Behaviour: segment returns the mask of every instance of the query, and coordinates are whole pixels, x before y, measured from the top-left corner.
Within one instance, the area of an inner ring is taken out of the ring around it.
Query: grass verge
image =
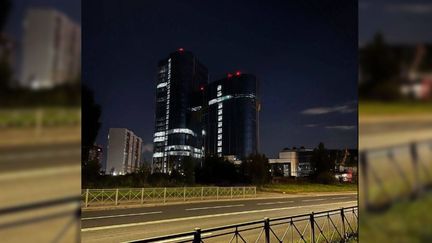
[[[360,212],[360,222],[359,239],[363,242],[432,242],[432,215],[430,212],[430,208],[432,204],[432,194],[430,193],[426,196],[415,201],[399,203],[384,213],[380,214],[372,214],[364,212]]]
[[[344,192],[357,191],[357,184],[321,184],[305,182],[295,182],[297,183],[277,184],[269,184],[262,187],[259,190],[263,192],[269,192],[286,193],[290,194],[301,193],[326,192]]]
[[[408,101],[404,102],[401,101],[397,102],[386,102],[364,101],[359,101],[359,116],[366,115],[409,115],[430,115],[432,108],[432,102],[413,102]]]

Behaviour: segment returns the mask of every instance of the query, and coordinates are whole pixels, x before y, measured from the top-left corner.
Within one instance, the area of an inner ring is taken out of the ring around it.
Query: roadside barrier
[[[381,211],[386,209],[398,201],[409,199],[415,199],[421,195],[428,189],[432,187],[432,140],[416,142],[392,146],[365,150],[360,152],[360,181],[360,198],[359,196],[360,207],[364,208],[369,211]]]
[[[179,202],[209,200],[235,199],[256,197],[256,187],[175,187],[169,188],[128,188],[106,189],[86,189],[82,190],[82,206],[86,208],[94,206],[104,206],[133,205],[156,203]]]
[[[358,206],[344,208],[301,215],[275,218],[265,218],[260,220],[206,229],[197,228],[193,231],[182,233],[139,240],[129,242],[138,242],[142,243],[153,242],[191,242],[195,243],[208,242],[264,242],[268,243],[273,242],[347,242],[350,240],[358,240]]]

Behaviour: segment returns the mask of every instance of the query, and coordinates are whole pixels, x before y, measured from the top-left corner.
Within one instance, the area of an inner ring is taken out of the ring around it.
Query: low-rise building
[[[275,159],[269,159],[269,163],[271,168],[271,173],[273,177],[302,177],[310,175],[312,171],[311,160],[313,149],[309,149],[302,147],[298,148],[294,147],[292,148],[286,148],[282,150],[279,154],[279,158]]]

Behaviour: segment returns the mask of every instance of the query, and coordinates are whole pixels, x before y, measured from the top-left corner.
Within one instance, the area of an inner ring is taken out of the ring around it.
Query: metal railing
[[[360,151],[360,206],[369,211],[377,211],[384,210],[396,202],[410,198],[415,198],[422,194],[426,189],[432,187],[432,139],[427,141],[415,142],[411,143]]]
[[[268,243],[273,242],[340,242],[352,239],[356,240],[358,236],[358,206],[350,207],[301,215],[275,218],[266,218],[260,220],[206,229],[197,228],[193,231],[158,237],[149,238],[130,242],[192,242],[196,243],[205,242],[264,242]]]
[[[73,237],[75,242],[80,242],[81,238],[80,224],[81,210],[79,204],[80,196],[72,196],[74,197],[59,198],[46,201],[32,203],[0,209],[0,216],[3,220],[0,224],[0,236],[3,231],[9,230],[13,228],[33,226],[42,222],[47,222],[59,219],[66,219],[66,224],[60,228],[58,232],[52,229],[46,231],[46,237],[51,238],[51,242],[71,242],[71,236],[67,234],[67,231],[74,228],[76,233]],[[57,212],[53,212],[53,208],[67,206],[72,205],[72,209],[65,210],[63,207]],[[28,217],[17,217],[17,215],[21,215],[24,213],[34,213],[27,216]],[[41,210],[46,210],[46,213],[41,213]],[[9,217],[9,220],[4,220]]]
[[[128,204],[139,204],[158,203],[209,200],[234,199],[256,197],[256,187],[175,187],[171,188],[132,188],[110,189],[86,189],[82,190],[82,204],[84,208],[95,206],[114,206]]]

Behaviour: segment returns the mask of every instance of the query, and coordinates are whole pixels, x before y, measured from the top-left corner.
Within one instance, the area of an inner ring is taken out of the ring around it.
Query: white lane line
[[[306,202],[319,201],[326,200],[324,199],[308,199],[306,200],[302,200],[302,202]]]
[[[337,197],[335,198],[331,198],[334,199],[346,199],[350,197]]]
[[[280,211],[292,209],[315,207],[319,206],[319,207],[335,205],[341,204],[356,203],[357,206],[357,201],[347,201],[345,202],[339,202],[323,204],[313,205],[297,206],[278,208],[266,209],[258,210],[242,211],[238,212],[226,213],[211,215],[206,215],[189,217],[161,220],[148,222],[132,223],[115,225],[105,226],[86,228],[82,228],[80,232],[85,232],[103,230],[113,229],[118,228],[122,228],[138,226],[148,225],[174,222],[192,220],[210,218],[226,216],[239,215],[245,214],[256,213],[275,211]]]
[[[98,219],[111,218],[122,217],[137,216],[142,215],[155,214],[159,214],[163,212],[161,211],[157,211],[155,212],[149,212],[139,213],[131,214],[113,215],[101,216],[95,217],[81,218],[81,220],[89,220]]]
[[[50,167],[42,169],[35,169],[23,171],[13,172],[8,172],[0,173],[0,181],[3,180],[14,180],[31,177],[43,177],[51,175],[56,175],[77,172],[81,171],[81,166],[79,165],[72,165],[74,166]]]
[[[279,201],[275,202],[271,202],[261,203],[257,203],[257,205],[266,205],[281,204],[288,203],[292,203],[295,201]]]
[[[181,237],[173,239],[167,240],[157,241],[155,242],[160,243],[177,242],[183,240],[187,240],[191,239],[192,241],[193,237],[194,236],[184,236],[186,237]],[[200,236],[204,237],[212,235],[214,233],[205,233]],[[147,238],[142,238],[144,239],[139,239],[133,241],[141,241]],[[126,243],[131,241],[127,241],[126,242],[122,242],[122,243]]]
[[[194,208],[184,209],[187,211],[201,210],[210,209],[227,208],[234,207],[240,207],[245,205],[243,204],[239,204],[235,205],[230,205],[218,206],[206,207]]]

